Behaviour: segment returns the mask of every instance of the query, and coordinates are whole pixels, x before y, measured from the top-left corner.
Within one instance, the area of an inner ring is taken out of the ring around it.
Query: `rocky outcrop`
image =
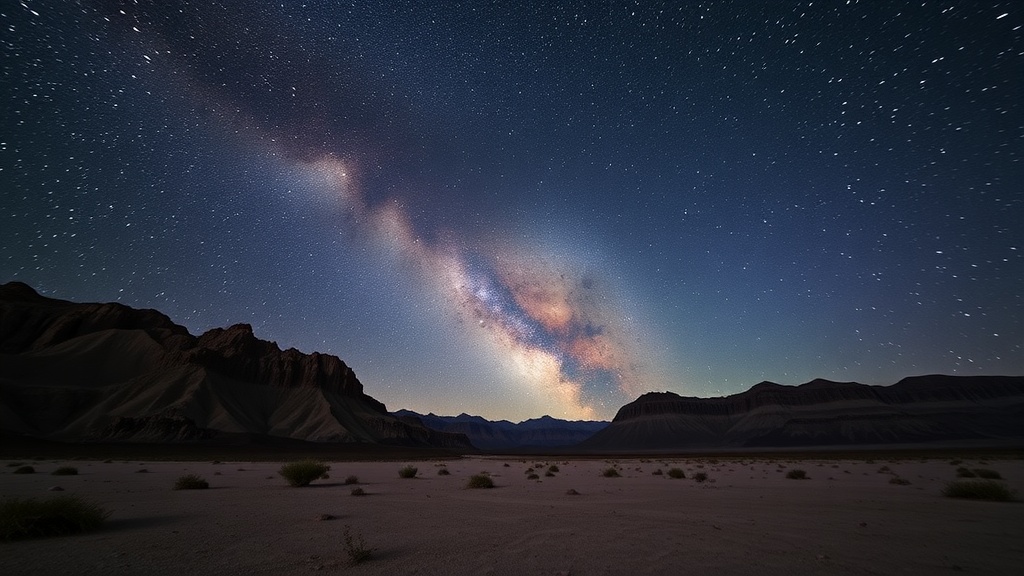
[[[464,434],[474,446],[482,450],[508,450],[530,448],[545,448],[562,447],[577,444],[609,424],[607,422],[593,421],[568,421],[546,416],[517,423],[513,423],[506,420],[490,421],[478,416],[463,414],[456,416],[439,416],[432,414],[423,415],[407,410],[399,410],[394,414],[408,422],[419,422],[429,428],[443,432]]]
[[[582,450],[616,451],[720,447],[847,445],[1024,438],[1024,377],[992,376],[968,377],[933,375],[906,378],[891,386],[869,386],[856,383],[815,380],[799,386],[785,386],[765,381],[742,393],[720,398],[683,397],[670,392],[647,393],[620,409],[611,425],[579,445]]]
[[[201,441],[223,433],[272,436],[323,442],[368,442],[470,449],[467,438],[407,424],[389,415],[384,404],[366,394],[352,369],[336,356],[280,349],[276,343],[258,339],[248,324],[214,329],[196,337],[156,310],[140,310],[117,304],[80,304],[43,297],[22,283],[0,285],[0,428],[13,433],[60,440]]]

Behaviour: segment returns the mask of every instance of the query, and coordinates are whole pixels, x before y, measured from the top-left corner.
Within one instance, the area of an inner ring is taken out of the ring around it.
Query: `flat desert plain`
[[[5,497],[46,497],[75,493],[112,511],[104,528],[88,534],[0,543],[0,566],[4,575],[95,574],[308,574],[316,572],[366,574],[544,574],[548,575],[649,574],[1021,574],[1024,569],[1024,504],[950,499],[940,494],[959,466],[997,470],[1010,488],[1024,493],[1024,460],[930,459],[828,460],[662,458],[609,460],[581,460],[480,457],[410,463],[419,469],[416,479],[401,479],[397,472],[406,462],[331,463],[330,477],[303,488],[291,488],[277,473],[281,463],[30,461],[37,473],[13,475],[14,468],[0,461],[0,493]],[[346,529],[374,550],[371,560],[352,565],[342,538]],[[196,473],[211,483],[207,490],[171,490],[177,477]],[[497,486],[492,489],[466,489],[470,475],[488,472]],[[367,495],[354,497],[344,479],[355,474]],[[58,466],[77,466],[77,476],[51,476]],[[673,466],[683,469],[686,479],[673,479],[666,474]],[[791,469],[805,470],[808,480],[787,479]],[[621,477],[603,477],[604,470],[617,466]],[[700,471],[708,475],[705,483],[693,480]],[[895,476],[910,481],[905,485],[890,483]],[[552,477],[544,475],[552,464],[559,468]],[[531,467],[540,479],[527,479]]]

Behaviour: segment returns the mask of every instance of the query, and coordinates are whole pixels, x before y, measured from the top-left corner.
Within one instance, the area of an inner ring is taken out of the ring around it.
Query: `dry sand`
[[[304,488],[289,488],[276,473],[281,464],[263,463],[45,461],[34,463],[36,475],[16,475],[0,461],[0,492],[5,498],[78,494],[113,511],[105,528],[91,534],[0,544],[0,571],[7,575],[92,574],[307,574],[319,571],[360,574],[771,574],[1019,574],[1024,566],[1024,504],[944,499],[939,491],[956,476],[950,460],[890,459],[873,461],[730,459],[618,460],[623,477],[607,479],[599,474],[611,464],[601,460],[471,458],[447,461],[450,476],[438,476],[439,462],[418,462],[419,478],[399,479],[400,462],[332,463],[331,477]],[[1024,460],[968,460],[961,465],[998,470],[1012,488],[1024,495]],[[351,566],[341,538],[346,525],[377,549],[371,561]],[[209,490],[172,491],[174,480],[186,473],[198,473],[212,484]],[[488,471],[499,487],[488,490],[464,489],[469,475]],[[342,480],[356,474],[368,496],[354,497]],[[681,481],[651,474],[677,465],[688,477]],[[79,476],[51,476],[50,472],[63,464],[79,467]],[[810,480],[788,480],[784,474],[791,468],[805,469]],[[526,469],[540,463],[540,481],[526,480]],[[894,473],[912,482],[908,485],[889,484]],[[553,478],[543,476],[549,463],[561,468]],[[711,480],[700,484],[690,478],[703,470]],[[66,490],[60,493],[46,491],[57,484]]]

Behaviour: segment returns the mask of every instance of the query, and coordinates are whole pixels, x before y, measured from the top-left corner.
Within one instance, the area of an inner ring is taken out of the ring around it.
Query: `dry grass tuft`
[[[109,516],[110,512],[94,504],[89,503],[75,496],[59,496],[48,500],[26,499],[16,499],[6,500],[0,503],[0,541],[47,537],[74,534],[98,529]]]
[[[176,490],[185,490],[208,489],[209,485],[207,481],[201,477],[195,474],[190,474],[179,477],[175,483],[173,489]]]

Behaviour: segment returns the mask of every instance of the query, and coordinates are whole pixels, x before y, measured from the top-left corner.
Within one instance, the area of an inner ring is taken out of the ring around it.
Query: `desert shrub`
[[[607,478],[620,477],[620,473],[618,471],[615,467],[609,467],[602,472],[602,476]]]
[[[531,474],[535,472],[534,468],[530,467],[531,468],[527,468],[524,473],[529,474]]]
[[[350,485],[359,484],[359,480],[357,476],[354,475],[350,475],[346,477],[344,481],[344,485]]]
[[[685,475],[684,471],[680,468],[671,468],[668,472],[668,476],[675,479],[684,479]]]
[[[969,469],[964,467],[961,467],[956,470],[956,475],[960,478],[974,478],[977,476],[974,472]]]
[[[466,487],[469,488],[494,488],[494,483],[490,476],[483,474],[478,474],[470,477]]]
[[[35,469],[31,466],[26,465],[20,467],[13,471],[13,474],[31,474],[35,473]]]
[[[400,478],[406,479],[410,479],[415,478],[418,472],[418,468],[411,465],[407,465],[399,470],[398,474]]]
[[[85,501],[75,496],[59,496],[48,500],[26,499],[16,499],[6,500],[0,503],[0,541],[66,535],[95,530],[101,526],[111,513],[96,505]]]
[[[278,471],[279,475],[286,479],[289,485],[295,487],[300,487],[307,486],[313,481],[325,477],[330,469],[330,466],[319,461],[313,460],[302,460],[283,465]]]
[[[961,480],[950,482],[942,492],[945,497],[996,501],[1012,501],[1016,500],[1013,492],[1002,483],[990,480]]]
[[[655,470],[652,473],[652,475],[663,475],[663,472],[660,468]]]
[[[801,469],[790,469],[786,474],[786,478],[791,479],[808,479],[805,471]]]
[[[912,483],[908,480],[897,476],[893,476],[889,481],[890,484],[903,485],[909,485]]]
[[[994,479],[998,480],[1002,478],[999,472],[994,470],[986,469],[974,469],[973,471],[977,477],[985,479]]]
[[[529,474],[527,477],[528,480],[539,480],[539,475],[538,475],[534,473],[533,474]]]
[[[353,489],[352,488],[351,495],[354,496],[362,496],[366,495],[366,493],[361,487],[357,487]]]
[[[560,472],[560,468],[556,465],[552,465],[548,467],[548,472],[555,473]]]
[[[438,469],[438,475],[450,475],[450,471],[445,467],[443,467]]]
[[[698,472],[693,475],[693,480],[699,483],[700,483],[704,482],[708,480],[708,477],[706,473],[702,472]]]
[[[350,560],[353,564],[358,564],[371,559],[374,549],[368,546],[361,534],[352,534],[349,526],[346,526],[343,533],[343,544],[346,552]]]
[[[75,467],[65,466],[64,467],[60,467],[55,470],[50,474],[54,475],[77,475],[79,470]]]
[[[206,489],[210,487],[207,481],[201,477],[195,474],[190,474],[179,477],[174,484],[174,490],[183,490]]]
[[[879,474],[883,473],[887,473],[891,471],[890,467],[888,466],[883,466],[878,469]]]

